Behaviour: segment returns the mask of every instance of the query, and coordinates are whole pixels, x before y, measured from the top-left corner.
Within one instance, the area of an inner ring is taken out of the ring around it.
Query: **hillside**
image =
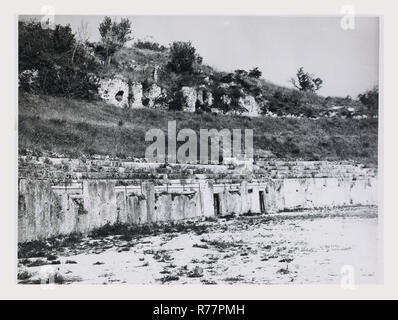
[[[38,155],[63,154],[69,157],[76,157],[98,155],[107,155],[124,159],[129,157],[142,158],[149,143],[145,142],[145,132],[152,128],[160,128],[167,134],[167,121],[176,120],[178,129],[190,128],[198,132],[200,128],[254,129],[254,148],[257,154],[269,150],[277,157],[291,159],[318,160],[355,160],[369,164],[377,164],[377,143],[378,119],[361,119],[321,118],[316,120],[307,118],[294,119],[282,118],[234,116],[208,113],[189,113],[181,111],[170,111],[150,109],[124,109],[115,107],[100,101],[88,102],[84,100],[70,99],[42,95],[20,94],[19,99],[19,154],[26,154],[29,150]]]
[[[300,83],[300,90],[278,86],[267,80],[267,76],[254,66],[251,70],[232,70],[220,71],[206,64],[206,57],[201,57],[190,42],[176,41],[165,47],[153,42],[137,41],[128,47],[125,40],[115,45],[111,51],[106,37],[98,42],[85,42],[74,34],[69,26],[58,25],[54,30],[42,28],[39,22],[20,22],[18,62],[19,72],[19,153],[25,154],[31,151],[36,154],[63,154],[69,157],[78,157],[98,155],[125,158],[143,158],[146,149],[145,134],[150,128],[159,128],[166,132],[168,121],[176,120],[178,129],[189,128],[197,132],[201,129],[253,129],[255,155],[291,159],[316,160],[356,160],[366,163],[377,163],[377,132],[378,90],[369,91],[357,99],[346,97],[323,97],[315,93],[320,87],[314,87],[315,80],[324,81],[300,69],[297,73],[297,78],[307,80]]]
[[[200,98],[199,105],[192,105],[191,109],[202,109],[203,111],[218,110],[225,113],[245,113],[247,108],[254,109],[260,114],[265,114],[281,116],[311,117],[311,118],[335,115],[346,117],[348,116],[368,114],[368,110],[360,101],[347,97],[324,97],[312,92],[306,92],[277,85],[265,79],[266,75],[259,74],[252,74],[251,71],[241,70],[220,71],[202,62],[194,62],[191,72],[172,72],[169,67],[170,55],[169,49],[165,48],[161,51],[150,49],[139,48],[133,45],[132,47],[126,47],[117,52],[109,65],[101,69],[100,78],[111,79],[118,78],[129,84],[142,84],[142,95],[152,100],[155,107],[167,109],[171,106],[177,92],[185,87],[197,92],[199,90],[211,95],[213,103],[208,104]],[[165,99],[159,99],[148,91],[151,91],[151,86],[155,86],[163,95]],[[240,103],[234,108],[234,100],[244,99],[251,98],[247,105]],[[186,109],[180,105],[185,103],[184,99],[177,101],[177,106]],[[336,113],[332,111],[336,108],[342,108]],[[154,79],[154,70],[156,70],[156,79]],[[134,96],[134,89],[129,91]],[[224,103],[226,97],[228,102]],[[141,93],[138,99],[141,100]],[[351,113],[346,110],[351,109]]]
[[[292,70],[292,83],[295,89],[278,86],[267,80],[267,75],[254,65],[250,70],[237,69],[220,71],[206,64],[206,57],[202,57],[190,41],[174,41],[167,48],[154,42],[137,40],[133,43],[128,44],[132,31],[129,19],[117,22],[106,16],[99,27],[105,28],[100,41],[92,42],[81,38],[82,34],[73,32],[69,25],[57,25],[54,30],[43,28],[38,21],[18,21],[18,45],[19,90],[22,92],[94,101],[99,98],[118,107],[140,109],[144,108],[244,115],[254,117],[259,116],[307,118],[333,117],[346,118],[363,118],[378,117],[378,91],[376,87],[356,97],[323,97],[315,93],[325,85],[321,79],[297,66],[297,71]]]

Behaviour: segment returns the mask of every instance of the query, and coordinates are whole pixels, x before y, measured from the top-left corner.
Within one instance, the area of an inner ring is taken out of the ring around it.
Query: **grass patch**
[[[32,274],[27,270],[23,269],[25,270],[22,270],[18,271],[17,278],[19,280],[26,280],[30,278],[31,278]]]
[[[194,232],[199,235],[208,232],[209,227],[205,225],[198,224],[193,221],[171,221],[162,224],[156,223],[151,223],[140,225],[132,225],[119,223],[113,224],[107,224],[90,232],[89,237],[97,239],[109,236],[118,236],[119,239],[127,241],[131,241],[135,237],[163,234],[176,233],[181,233]]]
[[[167,275],[163,277],[158,280],[162,283],[165,283],[179,280],[179,278],[180,277],[171,275]]]
[[[18,244],[18,259],[31,258],[42,258],[46,257],[49,261],[56,260],[57,257],[50,252],[53,250],[58,250],[61,248],[72,247],[78,243],[82,240],[82,235],[79,233],[73,233],[67,236],[62,236],[52,237],[48,239],[44,240],[37,240]]]
[[[378,119],[356,119],[324,118],[316,120],[306,118],[298,119],[289,119],[258,117],[254,118],[211,114],[201,114],[148,109],[125,110],[111,106],[99,101],[90,102],[79,100],[56,97],[21,94],[19,98],[19,150],[30,149],[41,153],[52,152],[61,153],[71,157],[96,154],[122,157],[144,157],[146,148],[149,144],[145,139],[145,133],[152,128],[158,128],[167,133],[168,121],[177,120],[177,131],[187,127],[198,133],[201,128],[206,129],[254,129],[254,150],[268,150],[278,157],[289,159],[320,160],[355,160],[367,164],[377,164]],[[123,126],[118,125],[122,119]]]

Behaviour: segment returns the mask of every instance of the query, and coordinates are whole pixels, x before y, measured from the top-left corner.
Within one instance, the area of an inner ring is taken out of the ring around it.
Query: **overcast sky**
[[[340,25],[340,17],[313,17],[221,16],[126,16],[132,21],[133,35],[136,39],[150,39],[165,45],[177,40],[191,41],[206,63],[219,70],[230,71],[237,69],[248,69],[258,66],[263,73],[263,77],[277,84],[290,87],[289,79],[294,76],[298,67],[303,66],[305,70],[323,79],[325,86],[318,92],[325,96],[350,96],[355,97],[360,93],[378,84],[379,46],[379,19],[372,17],[355,17],[355,30],[343,30]],[[74,32],[82,22],[87,20],[91,41],[99,40],[98,25],[104,16],[56,16],[55,23],[70,24]]]

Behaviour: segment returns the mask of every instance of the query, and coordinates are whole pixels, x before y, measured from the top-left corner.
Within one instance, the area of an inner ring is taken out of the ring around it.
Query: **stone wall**
[[[137,159],[129,161],[107,158],[78,159],[19,156],[19,178],[44,179],[50,179],[54,181],[64,181],[70,179],[81,180],[94,179],[98,180],[113,179],[131,179],[144,180],[149,178],[154,179],[205,179],[216,180],[225,179],[232,180],[271,179],[316,178],[335,178],[348,179],[372,177],[377,177],[377,167],[366,167],[361,164],[351,161],[288,161],[276,160],[266,161],[257,159],[253,162],[251,158],[224,158],[224,164],[176,164],[170,163],[165,166],[160,163],[145,162],[145,159]]]
[[[144,107],[142,103],[143,95],[143,87],[141,83],[133,83],[131,86],[130,94],[131,94],[130,104],[131,108],[142,108]]]
[[[181,91],[183,96],[185,100],[186,106],[184,109],[184,111],[191,112],[195,112],[196,108],[196,101],[198,100],[198,96],[196,88],[192,87],[185,87],[187,86],[183,87],[182,86]]]
[[[126,107],[137,108],[154,107],[157,98],[158,98],[163,94],[161,86],[160,88],[155,82],[146,89],[145,90],[141,82],[133,82],[129,84],[127,80],[122,77],[117,77],[113,78],[100,80],[98,92],[101,99],[117,107]],[[144,99],[148,102],[144,105],[143,103]]]
[[[80,215],[83,214],[81,203],[81,191],[72,188],[60,190],[53,190],[49,181],[41,180],[29,180],[21,179],[19,183],[18,214],[18,241],[20,242],[42,238],[46,238],[60,234],[68,234],[78,230]]]
[[[271,179],[250,182],[242,180],[238,183],[220,183],[209,180],[175,181],[166,185],[160,182],[143,181],[126,186],[117,186],[115,180],[85,180],[69,185],[53,185],[47,180],[35,180],[21,179],[19,183],[18,220],[18,242],[49,238],[48,237],[76,232],[86,233],[107,224],[122,223],[135,224],[152,223],[209,216],[250,213],[273,213],[284,210],[307,209],[312,208],[357,205],[377,205],[377,177],[355,179],[347,178],[317,178]]]
[[[254,97],[250,95],[246,95],[242,98],[241,98],[239,102],[241,106],[247,110],[242,114],[248,116],[252,117],[261,115],[261,110]]]
[[[118,107],[128,106],[129,104],[128,98],[129,94],[129,88],[128,84],[124,79],[118,78],[114,78],[112,79],[104,79],[100,80],[98,91],[101,98],[105,101]]]
[[[145,96],[148,100],[148,107],[152,108],[156,106],[155,105],[156,99],[160,98],[163,95],[162,88],[158,86],[158,85],[154,83],[155,84],[150,85],[148,89],[144,94]]]
[[[328,178],[284,179],[278,181],[278,188],[275,193],[277,195],[276,204],[276,208],[279,210],[305,209],[321,207],[328,207],[354,205],[373,205],[377,204],[377,178],[350,179]]]

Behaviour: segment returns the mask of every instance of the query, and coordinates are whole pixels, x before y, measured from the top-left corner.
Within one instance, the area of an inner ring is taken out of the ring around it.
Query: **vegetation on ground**
[[[151,144],[145,141],[145,133],[152,128],[159,128],[167,135],[168,121],[177,121],[177,130],[184,128],[191,128],[199,135],[199,129],[249,129],[254,129],[254,150],[270,150],[275,156],[289,159],[318,160],[356,160],[365,163],[377,163],[378,127],[378,119],[351,119],[329,118],[312,119],[306,118],[296,119],[292,118],[248,117],[207,113],[203,114],[149,109],[126,109],[116,108],[100,101],[90,101],[40,95],[22,94],[19,97],[19,151],[22,155],[26,149],[34,150],[41,154],[52,152],[60,153],[70,157],[91,156],[97,154],[122,158],[131,157],[144,157],[146,148]]]

